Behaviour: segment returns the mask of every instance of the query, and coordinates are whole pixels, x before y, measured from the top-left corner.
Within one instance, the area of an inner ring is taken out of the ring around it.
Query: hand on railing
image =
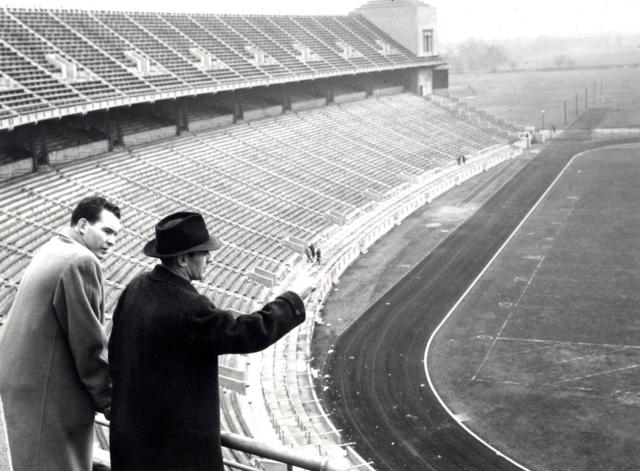
[[[111,415],[111,408],[109,405],[108,407],[101,411],[100,412],[104,417],[107,421],[110,421]]]

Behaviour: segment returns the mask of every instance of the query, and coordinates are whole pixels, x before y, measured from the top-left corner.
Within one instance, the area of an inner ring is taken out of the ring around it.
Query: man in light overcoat
[[[70,225],[64,228],[36,252],[23,276],[0,340],[0,396],[3,403],[14,471],[91,471],[94,436],[94,418],[97,411],[108,412],[111,398],[111,383],[107,360],[107,338],[102,326],[104,314],[103,274],[100,263],[114,244],[120,225],[120,209],[100,196],[82,199],[73,211]]]

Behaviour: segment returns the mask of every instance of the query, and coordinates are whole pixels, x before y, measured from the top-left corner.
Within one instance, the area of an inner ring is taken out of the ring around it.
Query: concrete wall
[[[392,87],[378,88],[373,90],[373,96],[378,97],[386,96],[395,95],[402,93],[405,89],[401,86],[394,86],[396,87]]]
[[[264,117],[275,116],[282,114],[283,110],[282,105],[275,105],[262,108],[252,109],[247,109],[243,110],[243,120],[248,121],[256,120]]]
[[[196,132],[211,129],[222,126],[229,125],[233,123],[233,115],[229,114],[230,115],[224,115],[207,119],[203,119],[189,122],[189,131]]]
[[[361,14],[396,41],[414,54],[420,57],[434,55],[438,52],[435,50],[437,31],[437,16],[436,9],[429,5],[400,0],[396,2],[388,2],[384,4],[366,5],[356,10],[355,13]],[[424,29],[433,29],[433,50],[431,54],[423,53],[422,38]]]
[[[359,92],[347,93],[334,96],[334,103],[338,104],[343,103],[354,101],[363,100],[366,98],[366,92],[362,91],[363,92]]]
[[[151,142],[175,136],[176,134],[176,126],[167,126],[156,129],[123,136],[123,138],[125,145],[137,145]]]
[[[420,68],[413,71],[409,79],[408,87],[411,92],[418,95],[425,96],[433,94],[432,79],[432,69],[428,68]]]
[[[0,165],[0,181],[10,179],[10,178],[22,175],[29,173],[33,171],[33,163],[32,159],[24,159],[9,163]]]
[[[109,151],[109,147],[107,139],[87,144],[50,152],[49,155],[49,162],[53,165],[82,159],[91,156],[98,155]]]
[[[319,108],[326,105],[326,98],[318,98],[314,99],[300,101],[291,101],[291,111],[298,111]]]

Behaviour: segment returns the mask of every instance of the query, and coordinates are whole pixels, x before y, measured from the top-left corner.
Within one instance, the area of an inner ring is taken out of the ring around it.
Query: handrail
[[[332,462],[327,458],[300,452],[295,450],[279,446],[269,445],[254,439],[224,431],[221,434],[221,444],[226,447],[234,449],[291,465],[304,469],[312,471],[346,471],[348,468]]]
[[[293,469],[292,466],[311,471],[347,471],[349,468],[334,462],[327,458],[295,450],[280,446],[268,444],[248,437],[224,431],[221,431],[220,436],[222,446],[286,464],[288,469]],[[252,471],[257,469],[239,463],[227,462],[225,460],[225,465],[233,468]],[[98,425],[109,427],[109,422],[98,416],[94,422]],[[105,467],[106,463],[101,463]]]

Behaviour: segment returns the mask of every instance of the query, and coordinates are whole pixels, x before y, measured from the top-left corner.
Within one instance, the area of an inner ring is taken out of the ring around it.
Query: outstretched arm
[[[199,297],[183,311],[180,321],[181,328],[187,342],[199,349],[205,350],[213,354],[242,353],[250,353],[259,351],[273,344],[296,326],[304,322],[306,314],[303,301],[296,293],[289,291],[279,296],[273,301],[265,305],[259,310],[251,314],[241,315],[236,318],[229,312],[217,308],[205,297]]]

